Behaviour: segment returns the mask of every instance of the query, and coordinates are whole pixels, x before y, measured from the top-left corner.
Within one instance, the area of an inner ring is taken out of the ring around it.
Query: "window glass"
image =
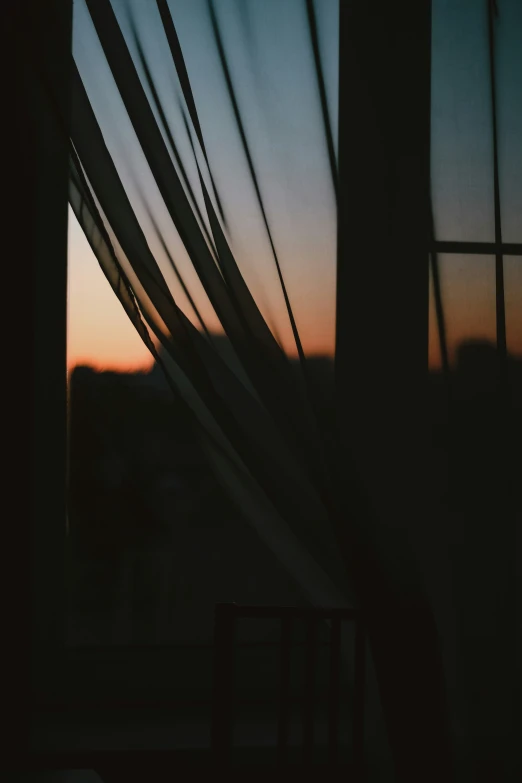
[[[439,240],[494,241],[493,158],[492,111],[489,66],[487,3],[474,0],[434,0],[432,10],[431,177],[435,238]]]

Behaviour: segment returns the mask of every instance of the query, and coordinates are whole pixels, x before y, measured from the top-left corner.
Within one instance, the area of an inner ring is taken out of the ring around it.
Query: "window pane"
[[[496,346],[496,305],[495,282],[495,259],[490,256],[443,254],[438,256],[438,263],[442,303],[449,360],[451,366],[456,366],[462,358],[469,354],[469,343],[488,343],[492,346]],[[433,280],[430,273],[430,321],[429,326],[430,340],[429,355],[431,368],[440,367],[441,358],[434,301]]]
[[[499,16],[495,24],[496,82],[498,130],[499,165],[502,235],[504,242],[522,242],[522,3],[518,0],[503,0],[499,7]]]
[[[500,451],[498,352],[496,342],[495,258],[491,256],[442,255],[438,258],[442,302],[451,375],[448,384],[440,371],[440,353],[436,349],[437,326],[432,303],[430,317],[430,335],[432,364],[430,378],[430,421],[432,498],[445,509],[490,509],[492,513],[505,488]]]
[[[507,346],[510,357],[510,385],[511,401],[509,431],[512,466],[512,480],[514,506],[520,514],[522,507],[522,494],[520,478],[522,474],[522,449],[520,445],[522,441],[522,257],[507,256],[504,260],[504,275],[506,310],[506,326]]]
[[[434,0],[432,28],[432,63],[431,172],[435,235],[439,240],[490,241],[494,240],[493,160],[491,94],[489,70],[487,3],[474,0]]]
[[[508,352],[514,357],[522,359],[522,256],[506,256],[504,259],[504,277],[506,320],[506,335]]]

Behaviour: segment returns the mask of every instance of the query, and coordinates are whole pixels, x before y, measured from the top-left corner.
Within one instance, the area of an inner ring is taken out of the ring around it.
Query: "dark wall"
[[[8,213],[3,222],[3,254],[4,378],[4,494],[4,591],[8,611],[4,612],[3,638],[7,661],[4,670],[9,688],[5,714],[12,734],[11,750],[22,752],[28,743],[30,720],[29,694],[31,652],[35,650],[33,617],[41,617],[40,608],[52,602],[60,570],[53,567],[60,555],[60,519],[55,512],[64,506],[65,495],[61,490],[65,452],[65,345],[67,226],[67,146],[56,119],[57,113],[49,98],[48,87],[66,116],[72,9],[72,0],[11,0],[1,5],[0,17],[4,38],[5,109],[2,130],[8,134],[4,149],[3,184]],[[33,559],[35,549],[47,572],[39,596],[40,606],[33,599],[35,575]],[[46,616],[46,636],[57,634]]]

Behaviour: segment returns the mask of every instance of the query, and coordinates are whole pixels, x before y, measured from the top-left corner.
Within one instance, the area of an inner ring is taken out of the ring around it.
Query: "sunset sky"
[[[237,92],[283,270],[303,342],[309,353],[331,353],[334,343],[335,319],[335,227],[334,204],[302,0],[219,1],[217,7]],[[439,239],[489,241],[494,239],[492,141],[485,2],[434,0],[432,110],[432,186],[436,234]],[[185,57],[217,186],[231,221],[231,244],[246,280],[268,322],[274,323],[288,353],[295,353],[284,305],[224,86],[204,0],[178,0],[170,5]],[[147,238],[179,305],[195,323],[191,308],[173,275],[143,206],[143,198],[153,213],[210,329],[219,329],[219,323],[164,206],[113,81],[83,0],[75,0],[73,51],[91,103],[102,123],[105,139]],[[105,279],[73,213],[69,209],[68,365],[89,364],[99,369],[137,370],[149,368],[153,361]],[[522,4],[514,0],[503,0],[497,31],[498,117],[503,241],[522,243]],[[450,348],[469,336],[495,340],[495,258],[451,255],[439,258]],[[175,99],[176,80],[154,0],[133,0],[145,50],[194,189],[200,197],[197,174]],[[337,0],[324,0],[316,5],[332,125],[337,124]],[[522,356],[522,258],[505,258],[508,349]],[[113,0],[114,8],[134,57],[124,0]],[[432,328],[429,355],[432,366],[439,362],[437,340]]]

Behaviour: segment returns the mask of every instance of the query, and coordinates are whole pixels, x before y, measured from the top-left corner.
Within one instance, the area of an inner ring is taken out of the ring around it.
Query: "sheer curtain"
[[[351,303],[357,280],[343,305],[337,284],[337,209],[358,213],[347,200],[338,204],[337,119],[339,7],[336,2],[191,3],[87,1],[76,3],[71,118],[71,205],[104,271],[133,322],[163,366],[173,390],[191,418],[220,477],[251,523],[314,604],[345,605],[354,601],[363,606],[388,731],[400,773],[416,766],[408,759],[413,717],[398,722],[396,690],[411,691],[412,709],[429,709],[439,734],[442,730],[438,697],[425,693],[425,706],[420,705],[415,681],[405,682],[413,656],[428,679],[440,677],[430,612],[426,613],[403,524],[390,535],[394,513],[384,466],[388,433],[373,441],[379,426],[370,425],[371,437],[358,441],[361,430],[348,424],[348,442],[340,443],[347,431],[334,413],[334,351],[338,368],[347,367],[354,352],[356,377],[366,371],[360,350],[368,354],[365,334],[359,348],[336,339],[336,319]],[[380,468],[374,475],[359,477],[360,447],[369,456],[371,442]],[[378,710],[372,709],[369,744],[383,741]],[[423,744],[435,744],[445,765],[439,735]],[[389,516],[388,531],[375,518]],[[407,627],[425,628],[416,639]],[[377,417],[382,424],[391,404]],[[348,397],[341,409],[350,410]]]
[[[411,93],[395,89],[397,77],[414,80],[401,58],[400,45],[412,45],[389,3],[381,3],[378,23],[354,3],[340,4],[348,31],[340,55],[338,2],[286,2],[77,0],[75,4],[71,120],[70,203],[107,277],[132,322],[164,371],[223,483],[252,524],[313,603],[335,605],[357,602],[364,609],[383,710],[397,768],[405,779],[421,779],[410,750],[434,760],[422,779],[448,779],[448,728],[444,693],[454,635],[444,602],[450,588],[437,579],[444,557],[430,563],[431,516],[421,478],[419,422],[409,410],[419,395],[423,356],[412,374],[409,333],[428,313],[426,268],[426,301],[417,296],[424,282],[416,273],[431,252],[433,317],[430,344],[448,375],[452,356],[448,339],[443,252],[499,255],[498,163],[491,188],[497,194],[488,213],[488,173],[471,159],[469,171],[448,164],[465,161],[465,151],[450,148],[457,135],[438,109],[454,105],[445,92],[432,114],[432,217],[430,230],[428,182],[429,132],[421,111],[419,125],[409,129],[401,116],[414,116]],[[349,76],[352,117],[338,117],[339,58]],[[487,2],[475,33],[465,25],[453,51],[466,51],[463,43],[487,34]],[[430,4],[418,4],[415,22],[427,37],[418,44],[429,52]],[[517,154],[507,148],[500,168],[504,191],[513,200],[519,192],[504,159]],[[507,217],[513,258],[519,252],[516,217]],[[450,9],[435,3],[433,40]],[[391,53],[389,73],[367,43],[373,39],[375,48]],[[452,534],[448,528],[431,536],[443,550]],[[496,336],[502,308],[497,260]],[[441,52],[447,40],[432,52],[450,66],[452,53]],[[404,292],[411,274],[419,284],[410,298]],[[432,95],[445,80],[432,68]],[[338,148],[337,125],[343,128],[344,156]],[[407,457],[397,456],[400,438],[405,438]],[[438,642],[446,634],[444,667]],[[416,133],[422,142],[412,151],[408,146]],[[457,572],[462,562],[450,555],[449,563]],[[338,380],[334,409],[334,355]],[[503,122],[514,122],[506,105]],[[459,214],[475,199],[470,215]],[[481,116],[481,98],[471,106]],[[418,187],[419,212],[412,212]],[[358,149],[372,152],[358,161]],[[374,360],[381,345],[381,369]],[[452,64],[461,76],[466,65]]]
[[[336,112],[335,54],[329,49],[339,36],[335,2],[325,4],[318,24],[312,4],[290,3],[283,12],[277,3],[243,5],[240,14],[234,4],[185,3],[171,10],[167,3],[76,3],[71,128],[72,140],[70,202],[107,277],[134,324],[164,368],[173,389],[196,424],[216,469],[249,519],[314,602],[344,605],[351,593],[329,519],[333,501],[327,466],[333,434],[328,405],[334,391],[332,366],[335,322],[335,165],[331,114]],[[189,78],[183,51],[192,52],[194,78]],[[327,54],[324,66],[319,52],[320,36]],[[278,42],[269,41],[278,21]],[[255,50],[246,44],[256,30]],[[299,183],[310,189],[300,193]]]

